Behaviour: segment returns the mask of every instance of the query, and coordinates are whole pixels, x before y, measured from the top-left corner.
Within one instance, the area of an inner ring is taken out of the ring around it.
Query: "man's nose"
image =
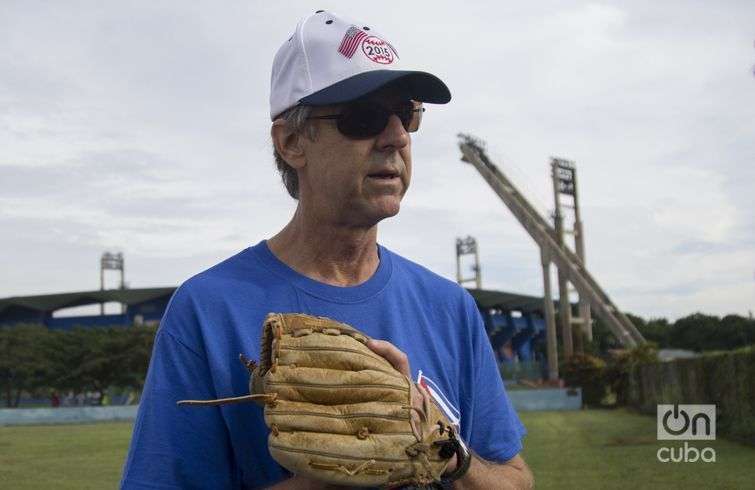
[[[382,151],[393,150],[397,150],[403,148],[408,145],[410,141],[410,137],[408,133],[405,129],[400,119],[397,115],[393,114],[389,118],[389,122],[383,131],[378,136],[376,143],[377,147]]]

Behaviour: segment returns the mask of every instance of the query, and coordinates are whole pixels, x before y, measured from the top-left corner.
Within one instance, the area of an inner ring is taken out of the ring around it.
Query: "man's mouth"
[[[371,178],[387,180],[393,179],[399,177],[399,173],[397,171],[389,170],[384,170],[368,174],[368,177]]]

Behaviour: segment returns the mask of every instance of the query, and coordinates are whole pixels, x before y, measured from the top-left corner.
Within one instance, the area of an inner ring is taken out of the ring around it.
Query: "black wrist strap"
[[[451,488],[453,482],[461,478],[466,474],[470,467],[472,457],[470,452],[465,445],[453,431],[451,437],[454,447],[454,451],[457,458],[457,466],[454,471],[441,477],[441,484],[443,488]]]

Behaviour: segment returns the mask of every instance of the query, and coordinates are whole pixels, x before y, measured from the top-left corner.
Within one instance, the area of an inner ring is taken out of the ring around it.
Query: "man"
[[[431,387],[450,418],[459,422],[462,437],[476,454],[465,461],[451,460],[447,484],[462,488],[526,488],[532,485],[531,473],[519,454],[524,430],[506,396],[478,310],[467,291],[377,244],[377,223],[397,214],[410,181],[412,166],[410,132],[418,130],[424,102],[445,103],[451,99],[447,87],[437,77],[423,72],[398,70],[399,58],[395,48],[367,24],[350,22],[330,12],[320,11],[300,21],[293,36],[284,43],[274,59],[271,89],[272,136],[277,164],[288,191],[299,203],[291,220],[276,236],[247,249],[185,282],[174,294],[159,329],[122,482],[122,488],[326,488],[323,484],[290,474],[271,459],[266,443],[268,433],[260,407],[245,405],[199,410],[176,406],[176,400],[229,396],[247,392],[247,371],[235,361],[239,353],[258,360],[261,322],[268,312],[298,312],[329,317],[355,326],[377,340],[369,346],[405,374]]]

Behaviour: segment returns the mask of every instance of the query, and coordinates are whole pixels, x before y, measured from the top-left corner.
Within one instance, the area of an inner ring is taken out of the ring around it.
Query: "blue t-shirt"
[[[296,312],[329,317],[352,325],[374,338],[388,340],[408,355],[413,375],[431,388],[446,407],[450,417],[459,417],[462,437],[483,459],[504,462],[520,452],[525,431],[507,397],[478,309],[465,289],[378,245],[379,267],[367,282],[350,288],[323,284],[301,275],[276,258],[264,240],[186,281],[174,293],[158,331],[121,484],[123,488],[253,488],[269,486],[291,475],[270,457],[262,407],[252,403],[213,407],[176,406],[180,399],[211,399],[248,394],[248,371],[238,360],[240,352],[250,359],[259,359],[262,320],[270,312]]]

